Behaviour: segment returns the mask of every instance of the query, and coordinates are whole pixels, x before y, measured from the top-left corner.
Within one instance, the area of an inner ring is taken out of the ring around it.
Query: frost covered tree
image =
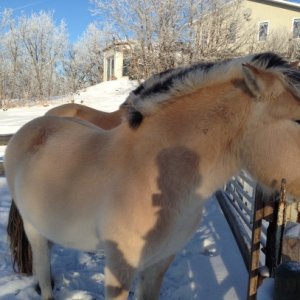
[[[95,24],[90,24],[80,38],[74,43],[69,43],[66,25],[62,20],[57,26],[54,20],[53,13],[41,11],[30,15],[21,14],[20,16],[14,16],[11,10],[0,11],[0,35],[1,39],[0,50],[0,61],[1,65],[0,72],[0,107],[12,99],[20,101],[23,100],[34,100],[43,102],[52,96],[66,94],[70,92],[75,92],[81,88],[98,83],[102,80],[103,68],[103,61],[102,50],[105,45],[106,35],[96,27]]]
[[[298,52],[298,42],[290,37],[290,34],[283,34],[277,31],[271,34],[269,40],[264,43],[257,43],[257,24],[249,19],[245,13],[245,0],[239,0],[148,0],[90,0],[94,6],[93,13],[99,16],[100,23],[111,23],[111,34],[115,39],[128,42],[131,47],[130,51],[131,59],[130,69],[131,75],[139,79],[146,78],[155,73],[184,64],[190,64],[196,62],[226,59],[243,54],[269,50],[296,57]]]
[[[54,82],[58,74],[56,68],[59,67],[59,63],[63,58],[66,47],[67,38],[65,24],[63,20],[57,27],[54,23],[52,13],[42,11],[36,14],[32,14],[29,18],[22,15],[19,21],[19,29],[22,42],[28,56],[35,81],[36,97],[41,100],[47,98],[53,94]]]
[[[0,73],[0,97],[6,101],[12,99],[29,99],[43,101],[49,97],[57,94],[61,92],[63,88],[60,83],[63,75],[61,63],[66,50],[67,38],[65,25],[62,21],[57,27],[54,22],[52,13],[43,11],[29,16],[23,15],[16,17],[13,16],[12,11],[6,10],[1,13],[0,18],[1,29],[0,34],[2,42],[0,46],[0,58],[2,66]]]
[[[195,49],[192,53],[192,61],[203,60],[222,59],[236,56],[248,50],[249,42],[256,34],[255,27],[246,20],[243,13],[243,1],[239,0],[228,1],[220,0],[203,1],[201,16],[196,20],[192,26],[194,27],[193,33],[195,38],[191,40],[191,50]]]
[[[78,41],[69,47],[67,58],[64,62],[64,69],[66,77],[70,91],[75,92],[79,89],[83,87],[93,85],[102,81],[103,73],[103,53],[102,51],[105,44],[106,38],[106,34],[98,29],[95,24],[91,23],[87,28],[83,34]]]
[[[132,73],[144,78],[158,72],[184,64],[215,59],[231,57],[238,54],[241,48],[245,46],[251,33],[248,27],[247,35],[241,29],[245,23],[242,16],[241,0],[189,0],[185,1],[177,0],[148,0],[90,0],[94,5],[93,13],[103,16],[99,19],[111,23],[114,30],[114,37],[131,42],[131,63]]]
[[[130,51],[131,57],[131,73],[141,78],[149,77],[153,73],[162,71],[168,68],[176,67],[182,60],[182,51],[179,51],[182,46],[182,42],[185,38],[184,36],[188,19],[188,7],[189,2],[202,2],[198,0],[183,1],[179,0],[167,0],[163,1],[157,0],[92,0],[95,8],[92,12],[99,15],[101,20],[111,24],[111,34],[117,40],[126,40],[130,42],[131,47]]]
[[[16,92],[18,80],[19,75],[18,70],[20,66],[20,62],[21,50],[18,31],[16,27],[15,22],[13,18],[11,18],[12,12],[11,10],[4,10],[1,14],[1,37],[0,54],[1,68],[0,75],[1,85],[0,91],[1,99],[13,98]],[[6,30],[8,27],[9,31]]]

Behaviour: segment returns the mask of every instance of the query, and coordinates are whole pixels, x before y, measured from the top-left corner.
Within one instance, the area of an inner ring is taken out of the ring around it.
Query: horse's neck
[[[140,128],[137,129],[135,135],[140,137],[135,142],[139,152],[138,156],[143,155],[142,152],[147,153],[148,158],[152,156],[157,160],[162,154],[170,156],[174,155],[174,159],[180,160],[180,153],[184,152],[188,156],[187,161],[192,164],[199,160],[198,168],[202,176],[211,177],[209,184],[212,190],[221,184],[238,171],[240,167],[239,154],[239,142],[244,129],[244,124],[246,121],[250,103],[241,91],[234,91],[234,97],[232,94],[233,86],[229,84],[221,87],[219,90],[214,88],[202,90],[176,100],[172,103],[158,111],[155,115],[146,117]]]
[[[214,144],[222,145],[232,141],[232,139],[238,139],[247,121],[252,100],[249,97],[242,89],[237,89],[233,83],[225,83],[216,87],[214,86],[208,87],[187,95],[180,97],[164,107],[164,106],[155,114],[145,119],[145,127],[137,130],[153,133],[151,132],[157,132],[158,136],[162,135],[166,138],[169,138],[169,143],[182,143],[188,146],[203,148],[203,140],[208,141],[212,139]]]

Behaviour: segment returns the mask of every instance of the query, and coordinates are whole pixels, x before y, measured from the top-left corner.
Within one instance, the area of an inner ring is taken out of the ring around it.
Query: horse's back
[[[78,161],[97,153],[94,148],[96,141],[106,138],[108,133],[88,122],[71,118],[63,118],[52,116],[45,116],[33,120],[22,127],[12,138],[8,144],[5,155],[4,163],[7,176],[9,181],[17,169],[20,170],[24,164],[33,163],[30,169],[25,172],[30,172],[33,166],[36,168],[40,167],[48,161],[47,167],[61,161],[65,164],[56,166],[58,170],[65,166],[67,161]]]
[[[88,121],[92,123],[101,128],[108,130],[113,128],[119,125],[122,121],[122,114],[123,114],[122,110],[118,110],[110,113],[102,111],[100,111],[84,105],[73,103],[69,103],[50,109],[45,115],[52,116],[72,117]]]
[[[97,110],[87,106],[75,103],[68,103],[53,108],[48,111],[47,111],[45,115],[50,116],[56,116],[71,117],[75,117],[83,119],[86,119],[91,118],[99,113],[108,114],[108,113],[100,111]]]
[[[72,117],[76,116],[77,112],[80,107],[80,105],[73,103],[69,103],[58,106],[57,106],[47,111],[45,115],[50,116],[67,116]]]

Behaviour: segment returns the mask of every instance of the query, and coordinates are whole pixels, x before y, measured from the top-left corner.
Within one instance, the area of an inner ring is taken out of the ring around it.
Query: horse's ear
[[[260,71],[255,67],[249,64],[243,64],[242,68],[245,81],[247,86],[253,95],[258,97],[261,93],[261,89],[263,88],[262,80],[259,77]]]
[[[278,81],[274,75],[264,70],[262,70],[250,64],[243,64],[242,68],[245,82],[251,93],[259,99],[271,96],[274,96],[280,92],[281,87],[280,83],[278,86]]]

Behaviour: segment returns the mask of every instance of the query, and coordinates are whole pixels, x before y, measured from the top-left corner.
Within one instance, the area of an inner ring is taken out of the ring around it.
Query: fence
[[[12,136],[12,134],[7,134],[5,135],[0,135],[0,146],[6,146],[9,140]],[[0,156],[0,176],[4,176],[4,170],[3,161],[3,157]]]
[[[294,199],[286,199],[285,188],[285,181],[283,180],[280,193],[266,194],[261,187],[256,184],[247,173],[242,172],[239,176],[232,178],[224,188],[224,191],[217,192],[217,198],[235,237],[247,269],[249,272],[248,299],[255,299],[258,287],[264,276],[274,277],[277,266],[286,259],[289,260],[299,258],[299,254],[296,250],[295,243],[300,247],[299,241],[292,240],[294,250],[289,247],[289,240],[284,238],[284,230],[286,222],[299,222],[300,218],[300,204]],[[261,270],[268,270],[267,274],[262,274]],[[290,204],[286,205],[287,201]]]

